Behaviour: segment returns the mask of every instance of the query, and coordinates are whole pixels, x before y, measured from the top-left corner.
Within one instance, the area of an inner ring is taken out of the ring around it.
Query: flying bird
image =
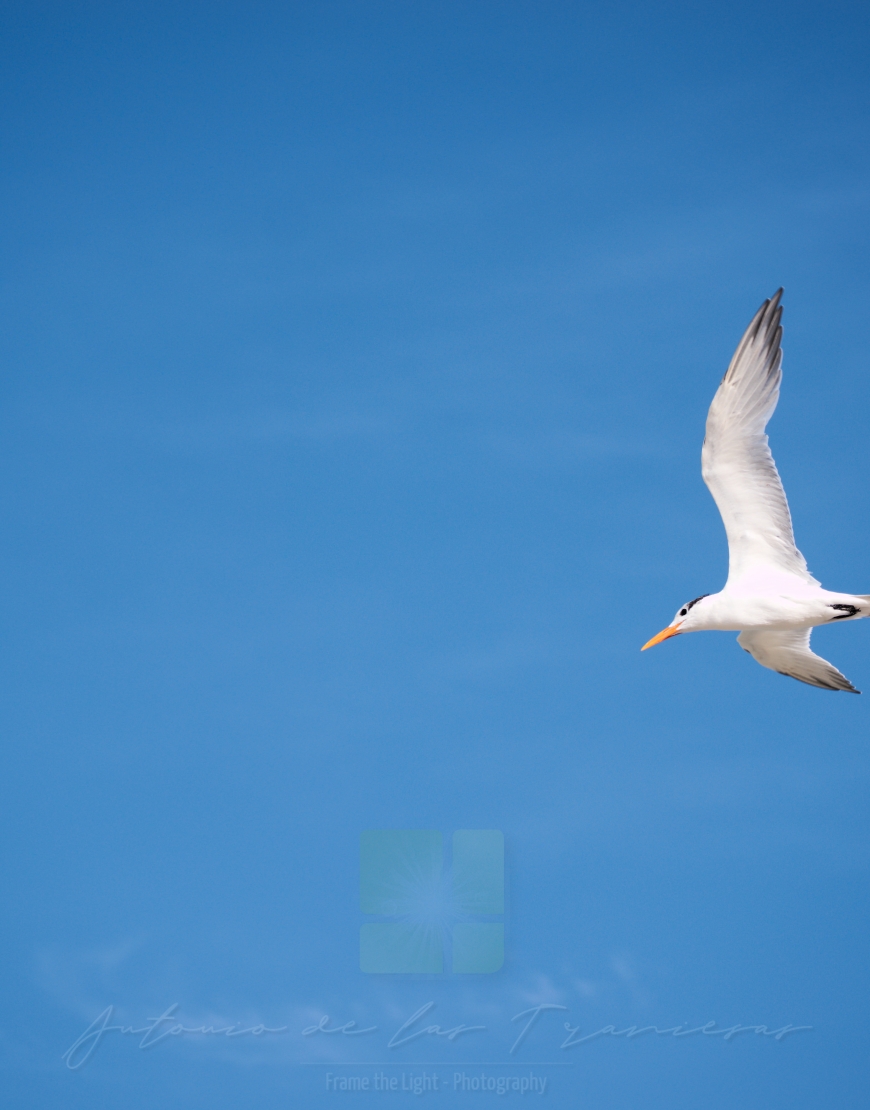
[[[703,595],[681,606],[671,623],[643,646],[642,651],[678,634],[706,630],[739,630],[738,642],[760,665],[822,689],[860,692],[834,666],[810,650],[812,627],[870,616],[870,595],[855,595],[828,591],[810,574],[804,557],[796,547],[787,500],[764,430],[778,402],[781,380],[781,290],[763,303],[740,341],[708,412],[702,455],[702,474],[722,517],[729,545],[729,574],[724,588],[718,593]]]

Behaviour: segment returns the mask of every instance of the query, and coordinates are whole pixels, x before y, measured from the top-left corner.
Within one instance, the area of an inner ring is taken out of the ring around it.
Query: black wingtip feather
[[[783,310],[780,300],[782,288],[773,297],[765,301],[756,317],[757,321],[754,331],[755,338],[763,331],[769,334],[774,333],[779,328]]]
[[[766,358],[771,360],[770,372],[777,373],[782,356],[779,351],[782,335],[781,319],[783,310],[780,301],[784,289],[780,287],[772,297],[765,300],[754,315],[736,349],[722,380],[723,382],[729,379],[747,347],[763,336]]]

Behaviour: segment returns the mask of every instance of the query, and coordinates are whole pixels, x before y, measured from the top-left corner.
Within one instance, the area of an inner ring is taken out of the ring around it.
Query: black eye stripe
[[[707,594],[703,594],[689,602],[685,608],[687,612],[696,604],[705,597],[711,595]]]

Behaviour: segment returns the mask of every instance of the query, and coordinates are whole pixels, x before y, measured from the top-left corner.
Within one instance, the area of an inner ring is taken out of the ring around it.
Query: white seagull
[[[859,693],[844,675],[810,649],[811,629],[818,625],[870,617],[870,596],[829,592],[809,573],[805,559],[796,547],[786,495],[769,448],[765,428],[779,400],[782,361],[781,290],[761,305],[742,338],[709,409],[702,453],[702,474],[724,521],[729,547],[729,574],[724,588],[719,593],[704,595],[683,605],[668,626],[645,644],[641,651],[681,633],[705,630],[739,630],[738,643],[761,665],[816,687]]]

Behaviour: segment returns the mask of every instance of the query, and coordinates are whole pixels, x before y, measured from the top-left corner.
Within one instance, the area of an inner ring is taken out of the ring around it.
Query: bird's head
[[[705,614],[703,610],[703,605],[698,604],[711,595],[705,594],[690,601],[681,606],[671,623],[642,647],[642,651],[680,633],[694,631],[705,627]]]

